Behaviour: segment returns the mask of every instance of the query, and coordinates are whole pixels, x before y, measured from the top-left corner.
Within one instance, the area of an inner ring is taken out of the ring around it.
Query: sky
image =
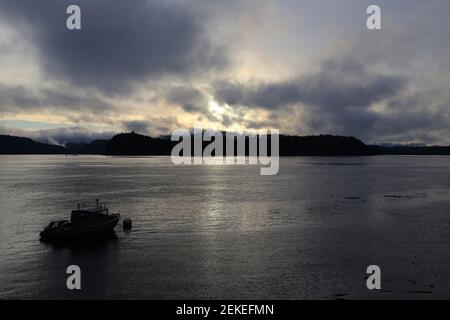
[[[155,136],[198,125],[207,128],[234,131],[266,129],[277,129],[286,134],[330,134],[354,136],[368,143],[416,143],[450,145],[450,21],[448,17],[450,2],[446,0],[371,0],[306,0],[188,0],[133,0],[0,0],[0,134],[12,134],[57,144],[111,137],[114,133],[132,131]],[[366,9],[371,3],[381,7],[382,30],[369,30],[366,26]],[[81,30],[68,30],[66,26],[66,9],[71,3],[81,7]]]

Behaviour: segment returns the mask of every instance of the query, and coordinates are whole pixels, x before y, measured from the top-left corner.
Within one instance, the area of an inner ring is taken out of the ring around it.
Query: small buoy
[[[123,229],[131,229],[132,225],[132,220],[129,218],[125,218],[123,221]]]

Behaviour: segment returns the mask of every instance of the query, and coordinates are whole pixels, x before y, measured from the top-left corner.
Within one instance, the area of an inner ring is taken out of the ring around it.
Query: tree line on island
[[[180,142],[171,140],[169,136],[151,137],[132,132],[118,134],[107,140],[94,140],[89,143],[67,143],[63,146],[52,145],[34,141],[28,138],[5,135],[0,135],[0,154],[88,154],[111,155],[170,155],[173,147]],[[402,145],[368,145],[353,137],[327,135],[303,136],[279,135],[279,156],[354,156],[377,155],[450,155],[450,146],[424,146]],[[224,143],[223,141],[225,155],[226,136],[223,131]],[[248,137],[246,143],[246,154],[248,154]],[[204,148],[209,142],[202,142]],[[270,138],[269,143],[269,155],[270,153]]]

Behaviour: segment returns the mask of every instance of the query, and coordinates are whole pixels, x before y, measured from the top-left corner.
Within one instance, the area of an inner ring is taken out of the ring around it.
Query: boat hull
[[[42,241],[46,242],[73,241],[77,241],[90,238],[99,236],[113,231],[118,222],[120,218],[119,213],[110,215],[102,221],[92,225],[80,226],[76,226],[70,223],[60,226],[54,227],[50,229],[42,231],[40,235]]]

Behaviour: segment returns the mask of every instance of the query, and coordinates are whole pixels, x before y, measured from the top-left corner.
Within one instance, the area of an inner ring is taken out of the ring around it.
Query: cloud
[[[165,135],[170,134],[173,130],[182,127],[178,122],[178,120],[174,117],[151,116],[146,119],[134,120],[126,120],[121,122],[121,126],[126,132],[134,131],[141,134],[154,136]]]
[[[22,36],[28,38],[38,49],[42,68],[49,76],[63,81],[67,81],[79,87],[96,88],[107,94],[113,95],[130,92],[135,84],[168,76],[183,77],[224,67],[227,61],[223,48],[215,47],[209,40],[203,28],[206,16],[200,14],[190,2],[178,1],[153,1],[141,0],[130,3],[120,0],[78,0],[82,15],[82,30],[70,31],[65,27],[66,9],[74,1],[32,0],[1,0],[0,6],[4,18],[11,23],[21,23]]]
[[[197,88],[190,86],[176,86],[168,89],[165,95],[166,101],[170,104],[179,105],[186,112],[190,114],[199,114],[198,120],[201,122],[205,117],[209,121],[221,124],[227,126],[232,124],[233,122],[229,116],[225,115],[220,115],[214,114],[211,110],[209,106],[209,99],[206,92]]]
[[[449,143],[450,108],[449,43],[448,0],[428,2],[413,0],[406,6],[386,0],[381,0],[383,30],[372,32],[365,27],[367,1],[293,1],[274,1],[136,0],[131,4],[121,0],[76,0],[82,11],[82,31],[70,31],[65,27],[66,7],[74,2],[67,0],[0,0],[0,45],[2,73],[0,77],[0,115],[2,119],[56,121],[80,127],[121,129],[153,134],[170,132],[174,127],[187,126],[195,120],[223,129],[277,127],[286,133],[299,134],[329,133],[355,136],[369,142],[404,142]]]
[[[267,127],[279,125],[282,132],[288,125],[289,121],[297,121],[295,132],[326,133],[357,136],[367,142],[422,142],[430,144],[437,143],[446,144],[450,143],[447,129],[450,123],[450,97],[441,86],[433,90],[429,87],[421,87],[408,76],[395,73],[378,71],[371,66],[363,63],[356,57],[348,55],[322,61],[317,72],[300,76],[290,80],[270,83],[252,83],[248,85],[226,82],[215,82],[212,88],[212,93],[217,101],[233,106],[238,109],[262,109],[270,112],[271,118],[265,121],[246,121],[246,127],[253,128]]]
[[[307,126],[313,132],[319,131],[343,134],[353,134],[360,137],[367,137],[366,131],[375,126],[384,116],[373,109],[374,105],[381,103],[386,103],[401,96],[408,83],[408,79],[400,75],[378,72],[371,70],[354,57],[341,57],[324,60],[316,73],[299,76],[290,80],[268,83],[254,83],[247,86],[242,84],[222,82],[216,82],[212,88],[213,94],[219,102],[238,107],[267,109],[275,114],[283,110],[302,109],[301,125]],[[260,126],[252,121],[249,125],[256,128]]]
[[[114,109],[114,106],[103,99],[94,95],[90,95],[74,92],[66,92],[61,89],[44,89],[28,88],[23,86],[17,85],[12,86],[0,83],[0,111],[5,113],[9,112],[12,113],[20,111],[30,111],[54,109],[60,110],[71,111],[75,109],[79,111],[89,111],[97,113],[109,109]]]
[[[81,127],[72,127],[51,129],[35,130],[30,130],[5,127],[0,125],[0,134],[14,135],[15,136],[27,137],[40,142],[59,145],[64,145],[70,142],[83,142],[88,143],[96,139],[110,139],[116,132],[104,131],[94,131]]]
[[[328,60],[323,62],[319,72],[311,75],[302,76],[288,81],[269,83],[261,83],[248,86],[241,84],[222,82],[216,82],[213,87],[214,96],[220,102],[232,105],[263,108],[273,110],[294,104],[303,103],[328,110],[339,109],[367,108],[373,103],[395,95],[402,89],[406,80],[398,75],[394,75],[370,72],[364,68],[363,64],[357,60],[350,61],[350,57],[342,60]]]
[[[149,125],[148,121],[136,120],[132,120],[130,121],[125,121],[124,120],[123,125],[127,131],[133,131],[142,134],[148,134],[150,131],[150,123]]]
[[[166,98],[168,103],[173,104],[180,105],[185,111],[190,113],[195,112],[203,112],[207,111],[208,105],[208,101],[206,97],[203,92],[195,88],[186,86],[177,86],[169,89],[166,94]]]

